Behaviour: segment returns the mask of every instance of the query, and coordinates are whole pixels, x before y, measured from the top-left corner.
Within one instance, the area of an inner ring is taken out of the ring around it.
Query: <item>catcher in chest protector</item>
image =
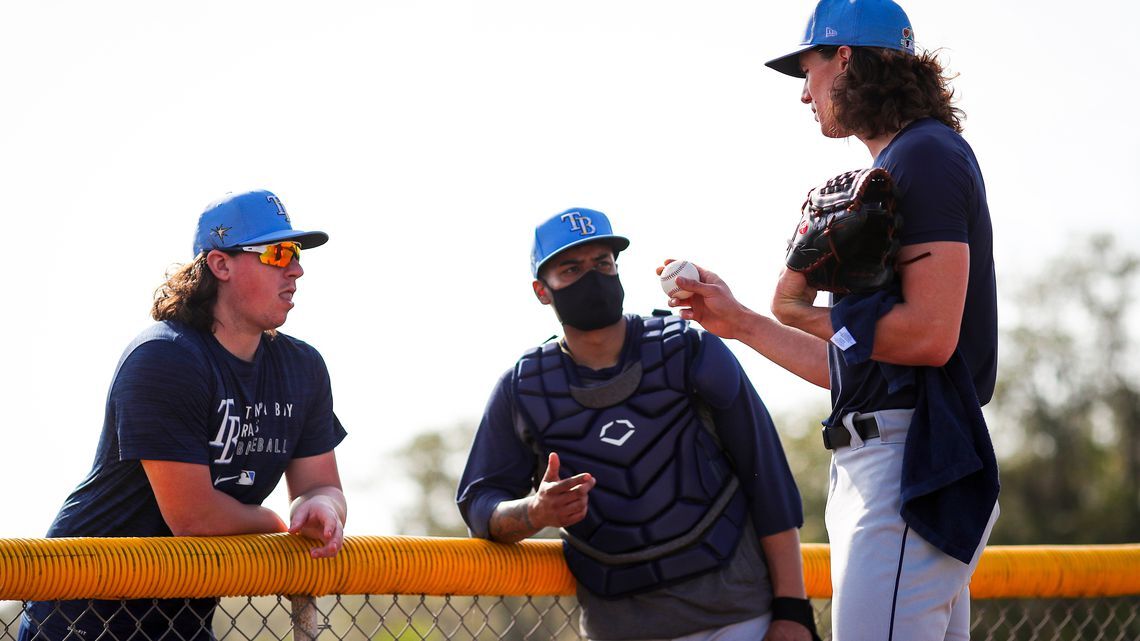
[[[624,291],[616,258],[631,242],[615,234],[608,217],[600,211],[573,207],[536,225],[531,259],[533,291],[538,301],[553,308],[563,336],[526,351],[498,380],[475,435],[457,493],[457,505],[472,535],[501,543],[519,542],[548,527],[560,528],[567,566],[576,579],[582,635],[594,640],[775,641],[816,641],[815,613],[804,587],[798,529],[803,523],[800,498],[768,411],[723,341],[673,316],[645,318],[623,312]]]

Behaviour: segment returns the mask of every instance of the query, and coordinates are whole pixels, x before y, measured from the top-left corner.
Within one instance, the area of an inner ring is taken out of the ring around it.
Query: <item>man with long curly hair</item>
[[[227,196],[208,207],[198,220],[193,261],[174,272],[156,292],[152,315],[157,322],[129,344],[118,364],[107,399],[103,428],[92,470],[67,499],[47,533],[48,537],[96,536],[113,537],[200,536],[292,532],[317,540],[310,554],[316,558],[335,556],[342,546],[346,508],[333,449],[346,435],[333,410],[329,376],[320,354],[308,344],[276,331],[286,321],[302,270],[299,260],[301,248],[311,249],[328,241],[326,233],[294,230],[279,198],[265,190]],[[78,638],[118,638],[210,640],[214,599],[38,602],[30,604],[20,629],[19,640]],[[284,475],[292,502],[288,523],[262,504]]]
[[[834,295],[828,307],[815,307],[816,294],[802,273],[785,269],[775,288],[770,319],[738,303],[723,280],[701,268],[701,282],[681,279],[678,285],[697,294],[689,300],[669,302],[714,334],[738,339],[790,372],[831,391],[832,413],[824,423],[824,445],[833,452],[826,519],[831,549],[835,641],[969,639],[969,580],[997,516],[998,475],[992,447],[980,407],[992,397],[996,374],[996,294],[990,216],[979,162],[961,134],[962,111],[953,106],[949,78],[934,53],[915,51],[915,33],[903,9],[889,0],[821,0],[810,19],[803,39],[797,49],[766,64],[777,71],[805,80],[800,101],[810,106],[824,137],[855,137],[867,147],[875,167],[887,169],[898,187],[898,206],[904,219],[896,283],[874,294]]]

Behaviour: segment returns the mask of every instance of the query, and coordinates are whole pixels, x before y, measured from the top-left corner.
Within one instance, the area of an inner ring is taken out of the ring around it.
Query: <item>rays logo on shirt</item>
[[[255,453],[279,454],[288,452],[288,438],[272,436],[260,437],[260,420],[287,421],[293,418],[294,404],[290,402],[259,402],[244,406],[244,417],[241,409],[232,398],[221,399],[217,412],[221,415],[217,433],[208,445],[221,450],[213,462],[220,465],[231,464],[235,457]]]
[[[227,464],[233,460],[234,452],[234,447],[237,443],[241,421],[240,416],[232,414],[230,410],[234,405],[234,399],[222,399],[217,411],[223,414],[222,415],[218,431],[215,437],[208,445],[223,448],[213,462],[219,464]]]

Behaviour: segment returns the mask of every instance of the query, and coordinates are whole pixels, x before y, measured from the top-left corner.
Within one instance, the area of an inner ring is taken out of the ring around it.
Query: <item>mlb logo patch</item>
[[[905,27],[902,31],[902,36],[900,40],[900,45],[908,50],[913,50],[914,44],[914,37],[912,29],[909,27]]]

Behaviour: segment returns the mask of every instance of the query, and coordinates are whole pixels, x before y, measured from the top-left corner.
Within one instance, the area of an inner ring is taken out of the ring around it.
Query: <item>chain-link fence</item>
[[[578,640],[578,606],[574,597],[434,597],[419,595],[334,595],[312,600],[316,638],[325,641],[478,641]],[[1114,598],[979,600],[972,601],[972,640],[980,641],[1140,641],[1140,595]],[[287,597],[244,597],[221,599],[213,620],[213,632],[220,641],[282,641],[294,636],[294,616],[297,606]],[[22,602],[0,602],[0,641],[15,641],[23,609]],[[822,638],[830,639],[829,600],[814,600]],[[127,641],[108,635],[98,641]],[[299,630],[295,639],[307,638],[307,634]],[[75,641],[95,641],[76,636]],[[139,639],[135,641],[160,641],[156,639]]]
[[[575,582],[566,567],[560,542],[535,540],[506,545],[473,539],[398,537],[346,537],[344,549],[332,559],[312,559],[305,539],[285,534],[220,537],[0,539],[0,641],[16,641],[22,621],[33,621],[28,630],[45,632],[41,639],[58,641],[264,641],[482,640],[579,639]],[[1140,641],[1140,544],[1088,546],[999,546],[986,549],[971,582],[973,640]],[[805,586],[815,605],[821,636],[830,637],[830,551],[825,544],[802,544]],[[316,598],[258,595],[329,595]],[[215,595],[250,595],[218,599]]]

